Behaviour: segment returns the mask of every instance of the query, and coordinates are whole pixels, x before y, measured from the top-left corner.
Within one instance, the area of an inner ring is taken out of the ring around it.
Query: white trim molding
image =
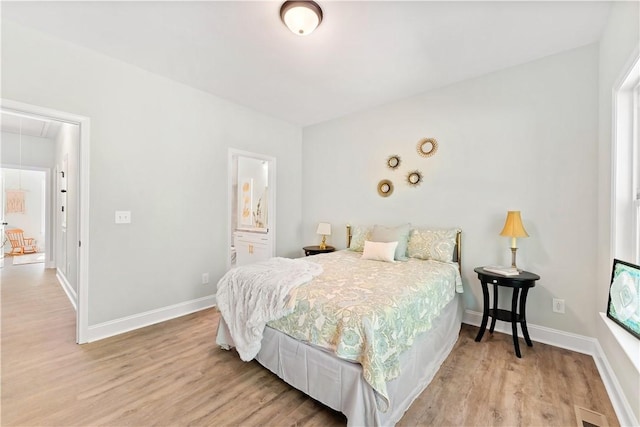
[[[553,346],[570,350],[589,355],[593,355],[595,351],[595,347],[596,339],[545,327],[527,323],[527,327],[531,340]],[[482,313],[469,310],[465,310],[463,322],[467,324],[479,327],[482,319]],[[495,331],[509,335],[512,335],[510,322],[496,322]],[[523,338],[520,327],[518,330],[519,337]]]
[[[608,361],[602,348],[597,340],[595,340],[596,349],[596,353],[592,355],[611,401],[621,426],[636,426],[640,425],[629,402],[625,396],[615,374]]]
[[[56,278],[68,297],[76,313],[78,308],[77,305],[77,294],[66,278],[66,276],[61,272],[59,268],[56,268]]]
[[[578,352],[592,356],[613,406],[621,426],[635,426],[640,425],[637,420],[631,407],[597,339],[554,329],[527,323],[527,327],[531,340],[556,347]],[[482,319],[482,313],[466,309],[463,318],[463,323],[479,327]],[[494,331],[511,335],[511,327],[508,322],[497,322]],[[521,328],[518,328],[519,337],[523,337],[521,333]]]
[[[82,343],[87,342],[87,333],[89,314],[88,300],[89,286],[89,211],[90,153],[90,118],[88,117],[13,100],[1,98],[0,107],[11,112],[28,116],[38,116],[54,120],[78,125],[80,130],[79,141],[79,178],[78,183],[79,187],[78,214],[78,261],[77,266],[78,282],[76,318],[76,343]]]
[[[184,302],[117,319],[90,326],[88,327],[87,342],[92,342],[148,326],[169,320],[216,306],[216,299],[215,295],[208,296]]]

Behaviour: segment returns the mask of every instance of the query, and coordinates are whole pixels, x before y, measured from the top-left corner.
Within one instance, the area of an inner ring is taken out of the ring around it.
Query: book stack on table
[[[519,270],[515,267],[495,266],[486,266],[482,268],[484,269],[484,270],[492,273],[499,274],[505,276],[515,276],[520,274]]]

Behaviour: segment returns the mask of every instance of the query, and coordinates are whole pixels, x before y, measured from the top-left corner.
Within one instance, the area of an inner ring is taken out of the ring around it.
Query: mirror
[[[411,171],[407,176],[407,180],[408,184],[412,186],[416,186],[419,185],[422,181],[422,174],[418,171]]]
[[[268,181],[269,171],[268,162],[264,160],[239,156],[237,160],[237,172],[236,176],[237,182],[237,223],[235,228],[248,231],[267,231],[268,227],[268,198],[269,190]]]
[[[394,169],[398,168],[401,162],[401,160],[399,156],[397,155],[393,155],[389,157],[387,161],[387,165],[390,169]]]
[[[420,155],[424,157],[429,157],[435,154],[437,150],[438,146],[436,139],[432,138],[424,138],[419,141],[417,145],[417,150]]]
[[[387,197],[391,195],[393,192],[393,185],[391,181],[389,180],[381,180],[378,184],[378,191],[379,195],[383,197]]]

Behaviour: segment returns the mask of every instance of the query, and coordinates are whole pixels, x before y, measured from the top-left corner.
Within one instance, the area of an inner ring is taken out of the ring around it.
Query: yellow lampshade
[[[500,234],[502,236],[517,238],[518,237],[530,237],[526,231],[523,226],[521,218],[520,211],[508,211],[506,221],[503,229]]]

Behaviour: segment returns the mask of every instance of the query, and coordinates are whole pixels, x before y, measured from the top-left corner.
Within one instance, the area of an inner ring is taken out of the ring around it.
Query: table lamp
[[[322,222],[318,224],[317,230],[317,234],[322,235],[322,240],[319,246],[321,250],[325,250],[327,246],[326,245],[326,237],[327,235],[331,235],[331,224]]]
[[[504,227],[500,234],[502,236],[511,237],[512,267],[517,269],[516,262],[516,254],[517,248],[516,239],[519,237],[529,237],[529,236],[523,226],[521,218],[520,211],[508,211],[507,216]],[[519,268],[518,271],[522,271]]]

